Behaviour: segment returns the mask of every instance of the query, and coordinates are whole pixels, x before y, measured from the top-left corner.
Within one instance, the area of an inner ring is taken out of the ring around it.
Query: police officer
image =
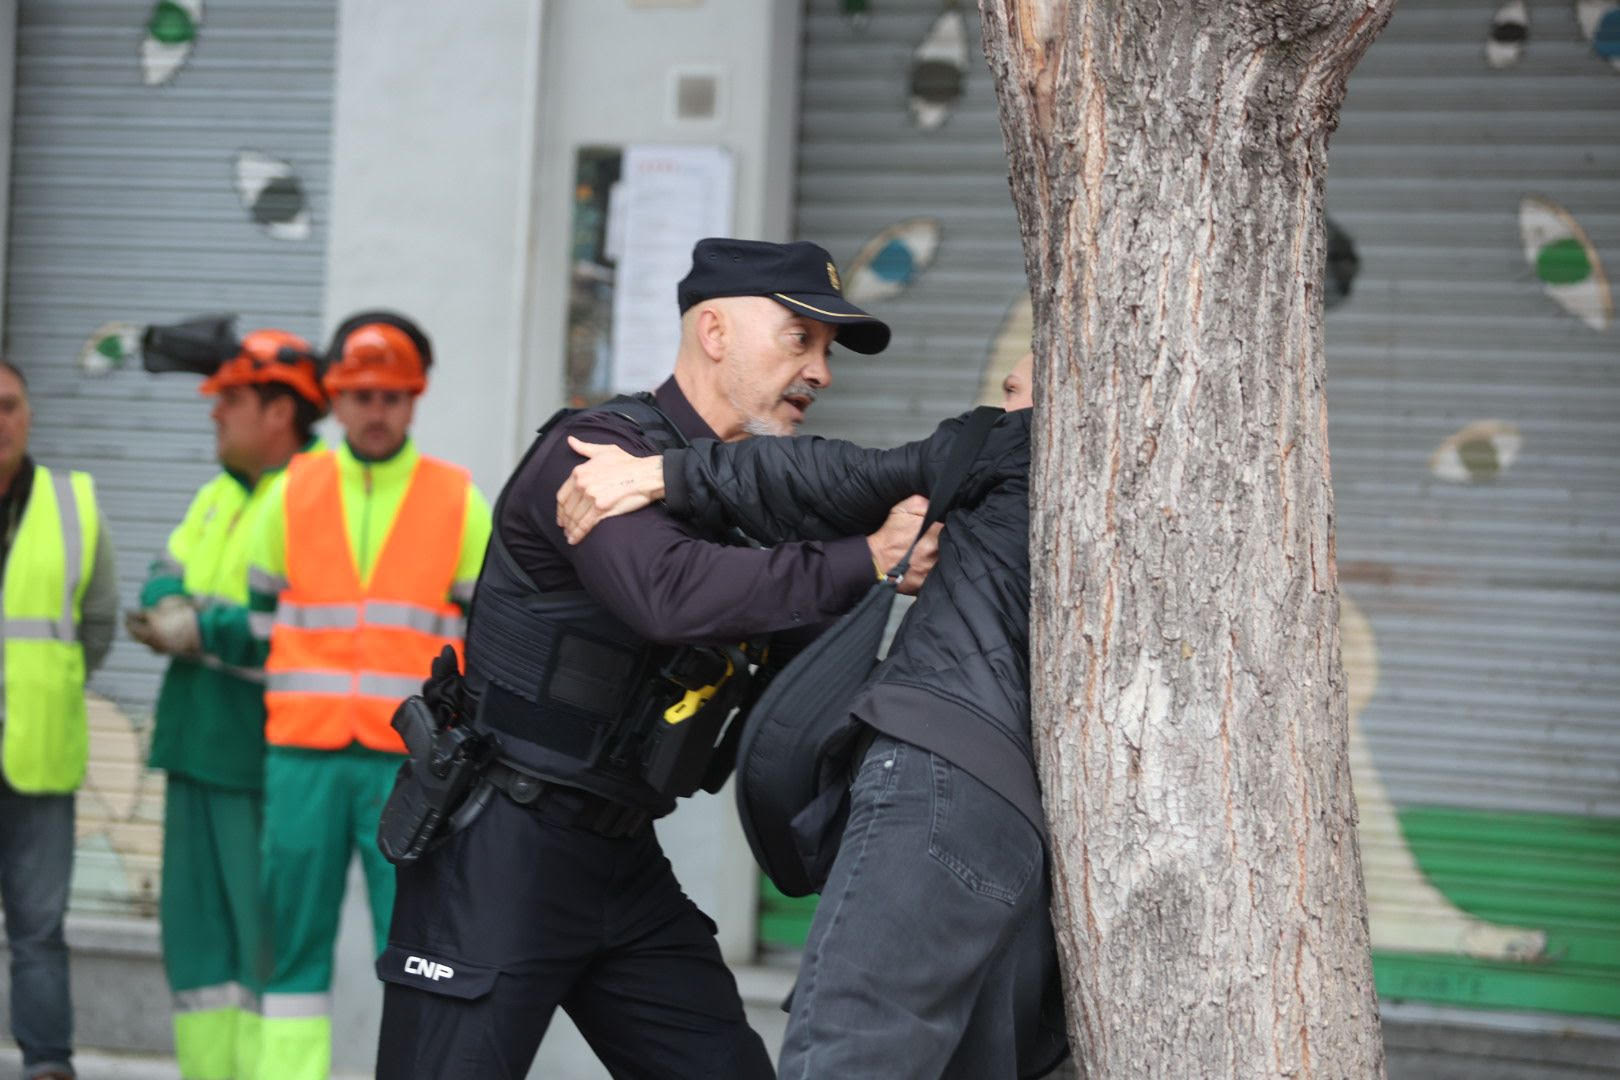
[[[878,567],[892,566],[915,534],[918,518],[898,513],[873,536],[760,549],[678,522],[656,505],[603,523],[581,544],[570,547],[556,522],[557,492],[580,458],[565,439],[611,443],[645,455],[702,437],[729,440],[795,431],[818,392],[832,380],[827,360],[833,343],[870,355],[887,347],[889,328],[842,297],[836,267],[819,246],[708,239],[695,245],[692,268],[677,289],[683,332],[673,375],[656,392],[553,418],[519,465],[496,506],[496,528],[474,596],[460,716],[499,752],[484,778],[496,791],[478,817],[416,862],[400,865],[391,935],[377,969],[386,986],[377,1075],[381,1078],[523,1076],[555,1010],[562,1006],[613,1075],[645,1077],[769,1077],[773,1072],[761,1039],[748,1027],[734,980],[721,958],[711,921],[683,894],[650,824],[691,788],[653,767],[657,740],[690,730],[670,708],[714,673],[690,676],[718,653],[738,678],[738,646],[815,627],[844,611],[868,591]]]

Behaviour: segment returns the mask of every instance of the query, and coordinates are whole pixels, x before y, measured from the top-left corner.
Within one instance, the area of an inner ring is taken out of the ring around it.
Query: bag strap
[[[991,406],[979,406],[971,412],[954,439],[950,453],[929,495],[929,508],[916,536],[897,565],[886,574],[884,578],[897,584],[907,572],[915,547],[930,528],[946,516],[993,426],[1006,413],[1002,408]]]
[[[633,394],[617,396],[605,403],[602,408],[616,413],[636,426],[661,452],[668,449],[682,449],[690,447],[690,442],[673,421],[657,404],[655,395],[644,391]]]

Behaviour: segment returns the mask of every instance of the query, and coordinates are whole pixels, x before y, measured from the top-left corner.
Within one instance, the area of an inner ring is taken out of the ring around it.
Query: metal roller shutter
[[[1344,628],[1362,754],[1356,762],[1380,988],[1385,996],[1620,1016],[1620,461],[1620,342],[1595,259],[1620,271],[1620,144],[1614,137],[1620,77],[1611,62],[1620,21],[1614,4],[1533,4],[1527,42],[1513,27],[1519,5],[1505,4],[1489,51],[1493,6],[1462,0],[1406,0],[1355,75],[1332,151],[1328,210],[1356,248],[1360,274],[1326,320],[1340,571],[1349,603]],[[827,245],[852,283],[857,253],[881,230],[916,217],[939,222],[932,263],[899,259],[887,276],[912,284],[873,306],[895,323],[894,345],[876,363],[845,355],[809,422],[816,432],[885,446],[922,435],[978,397],[987,358],[1025,281],[996,110],[973,5],[962,5],[968,54],[960,100],[937,128],[919,127],[909,106],[910,91],[949,92],[934,26],[955,5],[939,0],[877,0],[862,26],[847,19],[838,0],[811,0],[805,22],[797,234]],[[807,915],[766,899],[767,939],[792,944]]]
[[[92,472],[117,550],[124,603],[133,604],[146,570],[196,490],[214,471],[212,425],[192,378],[147,376],[136,358],[98,378],[83,373],[79,354],[107,324],[162,322],[205,312],[239,312],[241,329],[273,324],[313,338],[321,329],[335,34],[335,1],[132,3],[83,0],[20,0],[5,318],[7,352],[29,376],[34,406],[33,453],[44,463]],[[74,902],[78,911],[149,912],[155,899],[161,783],[144,769],[146,729],[162,666],[145,650],[123,638],[96,677],[91,774],[81,800]],[[284,163],[291,177],[265,176],[254,153]]]

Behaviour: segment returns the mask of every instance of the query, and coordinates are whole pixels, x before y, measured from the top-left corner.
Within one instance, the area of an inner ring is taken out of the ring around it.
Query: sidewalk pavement
[[[793,966],[778,963],[736,969],[737,979],[749,1013],[750,1022],[762,1036],[774,1059],[785,1029],[786,1015],[779,1008],[792,986]],[[533,1080],[608,1080],[608,1076],[567,1017],[559,1012],[547,1034],[542,1050],[528,1076]],[[179,1074],[172,1056],[83,1050],[73,1056],[79,1080],[178,1080]],[[0,1079],[20,1076],[21,1057],[14,1043],[0,1040]],[[362,1080],[371,1076],[370,1070],[356,1071],[352,1068],[333,1071],[332,1080]]]

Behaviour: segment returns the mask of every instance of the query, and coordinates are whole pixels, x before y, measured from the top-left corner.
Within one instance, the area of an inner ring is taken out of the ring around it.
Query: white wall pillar
[[[433,339],[436,361],[414,427],[423,450],[469,467],[482,490],[493,498],[514,460],[519,410],[514,389],[520,382],[529,245],[543,0],[450,4],[437,0],[340,0],[325,315],[328,330],[352,311],[371,306],[393,307],[418,321]]]
[[[519,417],[517,399],[528,266],[543,0],[450,4],[437,0],[339,0],[338,34],[324,318],[327,332],[351,312],[368,307],[394,308],[419,322],[433,340],[436,360],[414,424],[422,450],[466,466],[491,499],[513,464]],[[340,1073],[370,1073],[374,1060],[382,988],[372,971],[373,945],[363,892],[352,873],[338,949],[334,1062]]]

